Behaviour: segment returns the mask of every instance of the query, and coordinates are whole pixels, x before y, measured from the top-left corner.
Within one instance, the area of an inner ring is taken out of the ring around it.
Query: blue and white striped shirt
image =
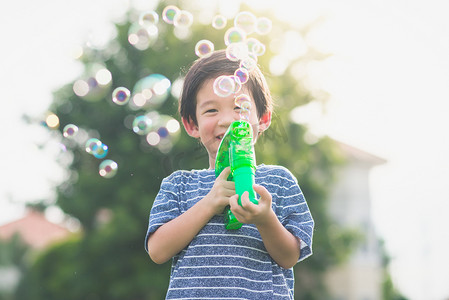
[[[166,299],[293,299],[294,287],[293,269],[284,269],[273,260],[265,248],[261,237],[256,227],[251,224],[244,224],[239,230],[225,230],[224,217],[221,213],[213,217],[202,229],[186,248],[173,257],[170,282]],[[272,196],[272,207],[283,226],[302,241],[299,262],[312,254],[312,238],[314,223],[307,204],[295,177],[285,167],[266,165],[259,165],[256,170],[255,183],[264,186]],[[145,241],[146,250],[149,235],[154,232],[161,226],[185,212],[206,195],[211,190],[216,178],[214,170],[194,170],[190,171],[176,171],[162,181],[160,190],[151,209],[148,229]]]

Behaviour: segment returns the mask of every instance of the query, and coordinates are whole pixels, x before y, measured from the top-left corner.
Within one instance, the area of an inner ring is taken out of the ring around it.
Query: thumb
[[[272,196],[271,195],[265,187],[257,184],[254,184],[253,187],[254,191],[258,194],[260,195],[262,201],[267,201],[268,199],[271,203]]]
[[[227,180],[228,176],[229,176],[231,171],[229,166],[224,169],[223,170],[217,178],[218,179]]]

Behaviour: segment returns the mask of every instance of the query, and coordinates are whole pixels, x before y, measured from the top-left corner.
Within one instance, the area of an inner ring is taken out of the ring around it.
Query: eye
[[[208,114],[217,112],[217,109],[209,109],[205,111],[204,114]]]

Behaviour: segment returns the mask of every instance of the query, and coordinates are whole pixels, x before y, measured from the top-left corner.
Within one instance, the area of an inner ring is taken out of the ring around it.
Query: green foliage
[[[98,101],[84,101],[72,92],[73,81],[55,92],[51,109],[59,116],[61,127],[72,122],[90,133],[99,133],[102,141],[110,147],[108,157],[118,162],[119,170],[115,178],[105,179],[98,175],[99,160],[85,153],[82,146],[65,141],[73,158],[67,167],[71,172],[70,178],[58,187],[57,205],[67,214],[79,220],[83,231],[67,241],[52,247],[40,255],[22,281],[16,299],[50,300],[55,299],[121,299],[163,299],[169,280],[169,264],[157,265],[151,262],[143,247],[150,209],[162,179],[176,169],[206,168],[208,164],[207,153],[197,141],[189,137],[183,131],[179,140],[167,154],[148,145],[141,136],[135,135],[129,127],[129,119],[143,112],[116,105],[110,101],[110,94]],[[314,143],[305,143],[306,127],[291,122],[289,113],[294,108],[314,100],[310,92],[287,70],[283,76],[267,76],[276,104],[276,108],[271,127],[258,142],[256,149],[257,163],[282,165],[290,169],[297,178],[306,197],[316,224],[312,257],[296,266],[297,281],[296,299],[323,299],[325,295],[321,276],[328,266],[342,261],[351,248],[354,234],[332,224],[327,213],[327,192],[333,177],[333,169],[342,162],[331,140],[326,137]],[[125,86],[131,90],[135,82],[146,75],[157,73],[167,76],[172,82],[184,74],[196,57],[193,50],[197,41],[201,39],[208,39],[214,42],[216,49],[224,49],[223,37],[224,31],[218,31],[209,26],[193,23],[191,37],[184,40],[176,39],[171,25],[161,24],[161,34],[155,45],[144,51],[139,51],[129,44],[127,34],[130,23],[116,25],[118,36],[106,50],[87,49],[81,61],[86,65],[93,62],[102,62],[112,74],[114,87]],[[179,118],[177,111],[177,100],[171,96],[157,111]],[[288,26],[275,20],[275,24],[282,30],[260,38],[266,45]],[[267,47],[267,53],[259,59],[261,67],[266,74],[269,60],[275,54]],[[316,51],[297,60],[307,60],[317,59]],[[105,219],[100,214],[106,211],[109,217]],[[329,235],[331,226],[333,234]]]

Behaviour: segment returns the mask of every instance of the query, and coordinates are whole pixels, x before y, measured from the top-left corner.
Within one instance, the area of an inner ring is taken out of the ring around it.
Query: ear
[[[198,138],[200,137],[199,132],[198,126],[195,123],[191,118],[188,119],[182,118],[182,122],[186,131],[191,137]]]
[[[259,132],[262,132],[268,129],[271,123],[271,111],[269,111],[262,115],[262,116],[259,120]]]

